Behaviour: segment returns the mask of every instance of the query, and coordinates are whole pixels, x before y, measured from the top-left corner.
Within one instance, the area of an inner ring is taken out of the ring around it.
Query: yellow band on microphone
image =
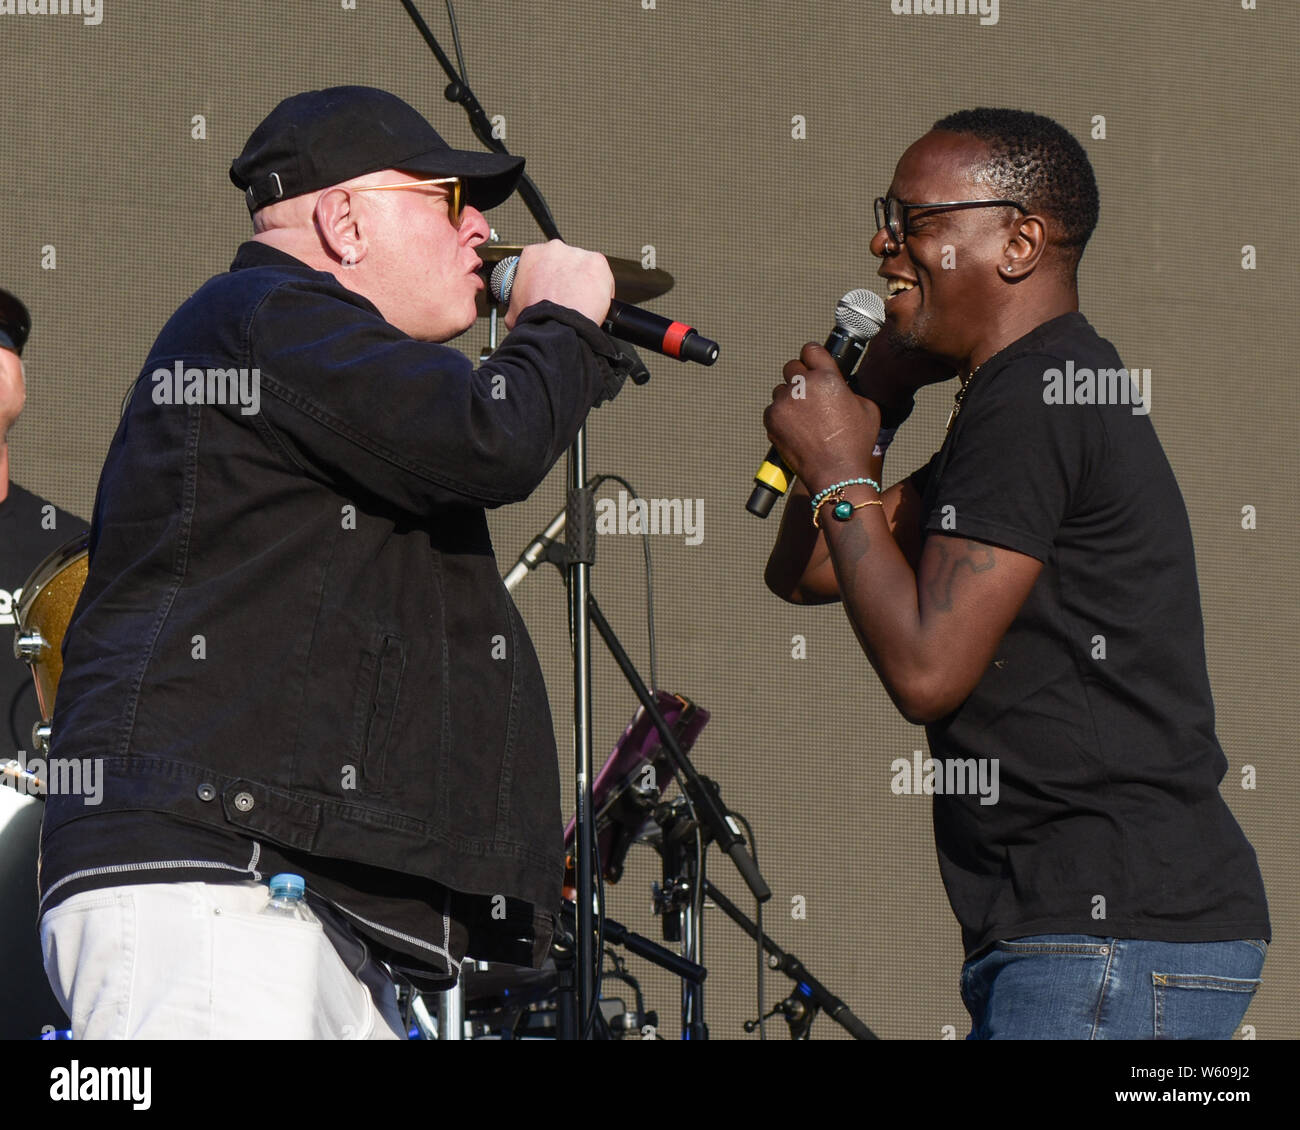
[[[755,480],[764,484],[781,494],[786,493],[789,487],[789,480],[785,471],[768,461],[764,461],[755,476]]]

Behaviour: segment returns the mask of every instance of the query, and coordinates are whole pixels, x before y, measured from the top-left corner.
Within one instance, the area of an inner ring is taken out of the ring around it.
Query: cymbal
[[[674,284],[674,278],[667,272],[658,268],[644,269],[639,261],[606,256],[615,278],[615,297],[622,302],[634,304],[643,302],[668,292]],[[490,274],[490,268],[502,259],[522,253],[522,245],[486,244],[474,249],[485,264],[485,273]],[[479,294],[479,316],[487,316],[493,304],[489,291]]]

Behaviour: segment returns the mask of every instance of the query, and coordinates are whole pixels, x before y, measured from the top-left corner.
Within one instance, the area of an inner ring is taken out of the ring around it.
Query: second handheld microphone
[[[856,289],[844,295],[836,306],[836,326],[824,344],[846,381],[851,377],[870,340],[884,325],[884,304],[878,295],[865,289]],[[773,445],[754,478],[755,486],[746,505],[746,510],[759,517],[766,519],[777,499],[786,493],[790,484],[790,472]]]

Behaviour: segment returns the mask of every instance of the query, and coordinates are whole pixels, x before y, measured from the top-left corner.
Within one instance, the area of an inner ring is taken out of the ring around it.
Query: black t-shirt
[[[974,691],[951,715],[926,727],[933,759],[976,759],[935,787],[933,815],[940,870],[970,958],[999,939],[1042,933],[1074,933],[1182,942],[1270,936],[1266,899],[1255,854],[1217,789],[1228,765],[1215,734],[1192,538],[1180,490],[1144,406],[1123,385],[1094,381],[1099,371],[1124,368],[1118,354],[1077,312],[1047,322],[983,363],[941,449],[918,475],[927,532],[976,539],[1043,561],[1042,573]],[[997,789],[960,788],[964,776],[980,771]]]
[[[0,504],[0,762],[14,757],[19,749],[30,757],[32,726],[41,719],[33,681],[26,664],[14,658],[12,645],[22,587],[30,574],[47,556],[85,530],[88,524],[70,513],[56,507],[12,482],[8,495]]]

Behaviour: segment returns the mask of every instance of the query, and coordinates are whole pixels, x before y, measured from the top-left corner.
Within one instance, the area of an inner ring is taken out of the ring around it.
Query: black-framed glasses
[[[913,210],[933,210],[976,207],[1011,206],[1026,214],[1028,210],[1015,201],[1004,199],[995,199],[929,202],[909,202],[891,197],[882,197],[875,200],[874,205],[877,230],[886,229],[896,244],[901,245],[906,239],[908,213]]]

